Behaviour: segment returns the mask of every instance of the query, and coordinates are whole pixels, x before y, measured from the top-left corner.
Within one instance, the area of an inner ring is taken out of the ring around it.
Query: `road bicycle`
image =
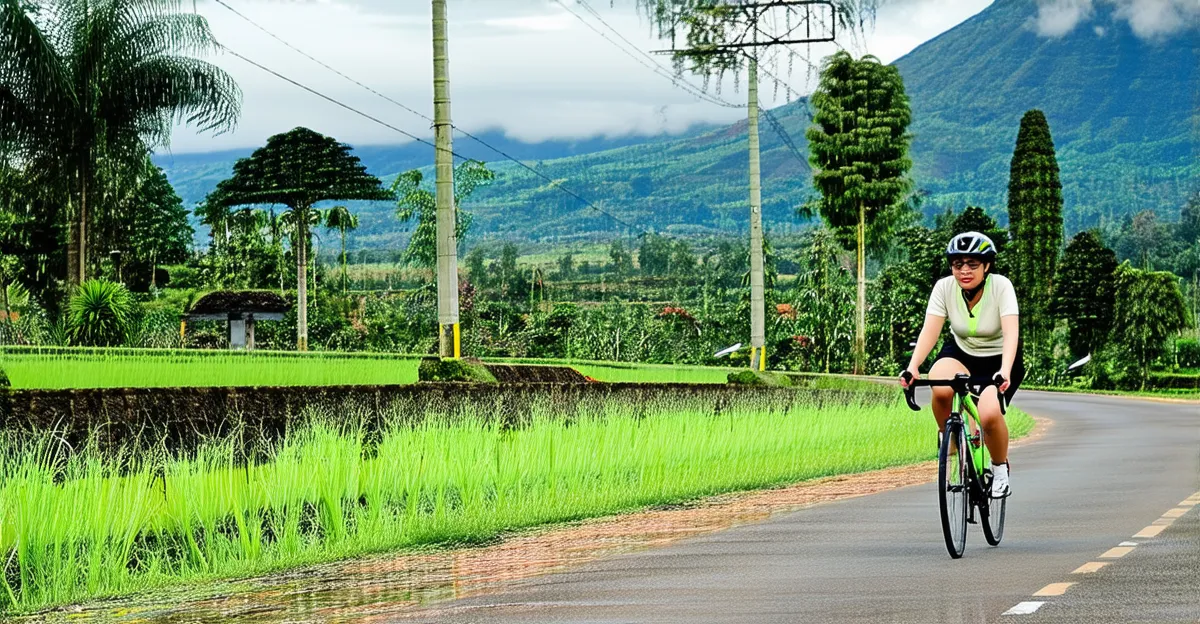
[[[973,383],[968,375],[961,373],[948,380],[913,380],[906,371],[905,397],[909,407],[915,411],[922,409],[915,401],[915,387],[950,387],[954,392],[952,410],[939,444],[938,461],[938,486],[941,523],[947,549],[952,558],[960,558],[964,554],[968,524],[979,524],[989,545],[998,546],[1003,536],[1007,498],[990,498],[992,477],[990,457],[984,439],[976,404],[978,397],[988,385],[999,385],[999,379],[989,384]]]

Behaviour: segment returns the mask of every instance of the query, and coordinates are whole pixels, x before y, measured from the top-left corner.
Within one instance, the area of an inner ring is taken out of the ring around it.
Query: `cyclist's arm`
[[[923,328],[918,338],[908,369],[910,371],[918,371],[921,363],[923,363],[936,344],[938,339],[941,334],[946,318],[942,316],[927,313]]]
[[[1011,380],[1011,374],[1019,344],[1019,315],[1007,315],[1001,317],[1001,326],[1003,338],[1002,364],[999,372],[1003,375],[1006,380]]]

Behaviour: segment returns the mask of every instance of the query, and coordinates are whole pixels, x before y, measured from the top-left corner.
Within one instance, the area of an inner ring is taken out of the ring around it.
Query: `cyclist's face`
[[[987,268],[987,264],[973,258],[964,259],[962,258],[956,258],[951,261],[951,268],[956,279],[964,289],[972,289],[978,286],[984,278]]]

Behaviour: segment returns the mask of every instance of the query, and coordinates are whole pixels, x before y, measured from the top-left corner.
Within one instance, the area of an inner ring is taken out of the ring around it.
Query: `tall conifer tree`
[[[1052,322],[1047,313],[1063,237],[1063,196],[1055,150],[1048,123],[1042,111],[1034,109],[1026,112],[1022,119],[1011,164],[1008,196],[1009,230],[1012,241],[1008,263],[1022,309],[1022,323],[1025,341],[1041,347],[1049,338]]]

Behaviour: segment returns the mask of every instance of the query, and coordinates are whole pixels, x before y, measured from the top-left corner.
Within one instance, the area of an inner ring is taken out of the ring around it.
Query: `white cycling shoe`
[[[990,494],[992,498],[1004,498],[1010,495],[1011,491],[1009,477],[1009,467],[1007,463],[1002,464],[992,464],[992,470],[993,480]]]

